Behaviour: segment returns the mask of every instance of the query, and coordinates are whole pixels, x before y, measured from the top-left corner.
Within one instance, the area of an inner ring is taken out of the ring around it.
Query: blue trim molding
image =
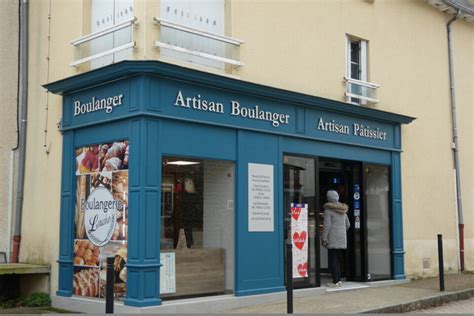
[[[392,237],[391,235],[392,245],[392,266],[393,270],[392,273],[394,279],[405,279],[404,262],[403,230],[402,207],[401,182],[401,168],[400,153],[393,152],[392,155],[392,177],[391,181],[392,191],[392,210],[391,229]]]
[[[124,61],[46,85],[50,92],[63,95],[63,117],[62,121],[63,147],[60,223],[59,272],[58,295],[71,297],[73,280],[73,252],[75,197],[75,148],[88,145],[127,139],[130,145],[129,166],[129,213],[126,305],[141,307],[160,305],[160,233],[162,157],[168,155],[235,161],[235,240],[234,293],[238,296],[284,291],[283,214],[283,181],[282,160],[285,153],[326,157],[390,165],[392,169],[392,257],[393,279],[405,278],[404,267],[400,155],[401,151],[401,124],[408,124],[414,118],[251,83],[155,61]],[[274,230],[267,232],[248,232],[248,166],[249,162],[274,166]],[[256,258],[252,263],[248,258]]]
[[[74,168],[74,149],[73,144],[74,132],[71,131],[63,134],[63,151],[62,155],[63,159],[62,165],[61,186],[60,230],[59,261],[58,259],[59,278],[57,295],[62,296],[72,296],[73,262],[73,243],[74,221],[74,187],[75,181],[73,180]]]

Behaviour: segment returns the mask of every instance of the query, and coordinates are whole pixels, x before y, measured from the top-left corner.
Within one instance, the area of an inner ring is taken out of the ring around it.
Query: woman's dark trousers
[[[341,276],[341,272],[339,260],[339,255],[340,249],[328,249],[328,261],[332,277],[332,282],[335,284],[340,281]]]

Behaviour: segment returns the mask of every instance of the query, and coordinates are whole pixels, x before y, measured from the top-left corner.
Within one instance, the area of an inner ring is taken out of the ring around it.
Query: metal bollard
[[[113,314],[114,312],[114,261],[114,257],[107,257],[107,268],[106,289],[106,308],[105,313],[109,314]]]
[[[292,248],[292,243],[290,238],[289,238],[286,244],[287,258],[287,272],[286,274],[287,278],[286,282],[287,292],[287,314],[292,314],[293,312],[293,275]]]
[[[438,242],[438,251],[439,271],[439,279],[440,291],[445,291],[444,276],[444,268],[443,251],[442,234],[438,234],[437,236]]]

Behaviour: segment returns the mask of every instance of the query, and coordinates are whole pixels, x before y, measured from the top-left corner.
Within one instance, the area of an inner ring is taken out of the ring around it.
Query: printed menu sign
[[[292,241],[293,271],[293,278],[300,278],[308,276],[308,204],[297,204],[291,203],[290,216],[291,214],[291,237]]]
[[[129,146],[128,141],[119,141],[111,143],[92,145],[76,149],[76,196],[74,254],[73,294],[77,295],[95,297],[105,297],[106,272],[106,257],[114,257],[114,269],[115,275],[114,292],[116,298],[125,298],[127,274],[126,262],[127,258],[128,224],[128,164]]]
[[[160,269],[160,294],[176,293],[176,279],[175,256],[175,252],[170,252],[168,253],[160,253],[160,261],[162,265]]]
[[[249,232],[274,232],[274,194],[273,190],[274,186],[273,171],[273,165],[249,163],[248,166],[248,228]]]

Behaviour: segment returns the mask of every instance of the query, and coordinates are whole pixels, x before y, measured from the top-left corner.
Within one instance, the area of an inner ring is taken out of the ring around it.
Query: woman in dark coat
[[[333,190],[327,191],[327,203],[324,204],[324,224],[322,238],[322,245],[328,248],[328,261],[332,277],[332,285],[330,282],[327,286],[334,287],[340,287],[342,284],[340,280],[341,274],[341,270],[339,260],[340,254],[342,250],[347,248],[347,240],[346,231],[351,226],[347,215],[348,207],[346,204],[339,202],[339,196],[337,192]]]

